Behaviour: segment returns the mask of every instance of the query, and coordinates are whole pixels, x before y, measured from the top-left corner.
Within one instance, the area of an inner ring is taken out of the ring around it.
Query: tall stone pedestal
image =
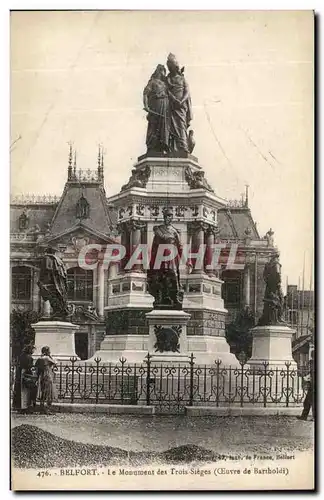
[[[271,368],[284,368],[288,361],[291,365],[291,369],[297,368],[296,362],[293,360],[292,353],[292,337],[294,330],[287,326],[283,325],[271,325],[267,326],[258,326],[252,329],[253,340],[252,349],[252,356],[248,363],[252,369],[262,367],[265,362],[267,362]]]
[[[51,354],[57,361],[66,361],[73,357],[75,357],[79,359],[75,351],[75,331],[79,330],[79,326],[68,322],[54,321],[41,321],[31,326],[35,329],[35,345],[36,349],[34,355],[39,357],[41,354],[41,347],[46,346],[50,347]]]
[[[149,333],[148,350],[152,357],[152,362],[165,362],[169,363],[176,362],[188,362],[189,358],[187,338],[187,324],[191,315],[181,310],[154,310],[146,314],[149,325]]]
[[[194,354],[195,358],[195,364],[200,365],[206,365],[215,366],[215,361],[221,361],[222,368],[229,367],[236,368],[240,367],[240,363],[234,354],[230,352],[230,347],[226,340],[225,336],[200,335],[202,336],[188,336],[188,352]]]

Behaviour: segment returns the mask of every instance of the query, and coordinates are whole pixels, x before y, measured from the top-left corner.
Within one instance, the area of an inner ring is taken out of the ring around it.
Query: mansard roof
[[[223,239],[245,239],[248,232],[251,239],[256,240],[260,239],[260,237],[250,211],[249,207],[226,207],[218,210],[218,226],[220,230],[220,237]]]
[[[10,229],[11,233],[19,233],[19,217],[24,213],[26,213],[28,220],[28,226],[27,230],[31,230],[37,226],[38,226],[40,231],[46,231],[47,226],[52,220],[58,203],[36,203],[31,200],[27,201],[29,200],[23,201],[22,198],[20,202],[15,202],[11,204],[10,215]]]
[[[45,234],[45,241],[51,241],[81,228],[85,231],[103,240],[115,239],[116,235],[115,230],[117,222],[117,213],[108,206],[106,195],[103,185],[97,182],[85,182],[81,184],[75,181],[66,183],[62,196],[60,198],[45,196],[28,196],[16,198],[12,200],[10,211],[10,229],[11,233],[18,233],[22,232],[19,226],[19,218],[25,213],[28,219],[27,228],[23,231],[24,233],[35,232],[36,229],[39,234]],[[89,206],[89,212],[85,219],[79,219],[77,211],[77,205],[82,195],[85,198]]]
[[[77,205],[82,195],[85,198],[89,205],[90,210],[88,215],[84,222],[88,228],[99,232],[105,235],[111,234],[112,229],[115,224],[114,215],[108,207],[104,188],[101,184],[95,183],[88,183],[82,184],[68,182],[65,186],[61,199],[56,209],[51,226],[51,233],[54,235],[64,232],[75,226],[78,221],[77,212]]]

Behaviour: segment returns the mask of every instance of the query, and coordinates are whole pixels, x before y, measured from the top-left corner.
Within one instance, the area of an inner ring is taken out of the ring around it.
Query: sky
[[[196,143],[194,151],[217,195],[229,199],[239,199],[248,183],[250,207],[261,237],[272,227],[281,258],[283,283],[302,284],[303,263],[305,259],[305,289],[309,289],[314,235],[314,174],[313,17],[311,11],[230,11],[188,12],[31,11],[11,13],[11,162],[11,194],[62,194],[67,174],[68,142],[77,150],[77,168],[95,169],[99,142],[105,147],[105,183],[107,196],[116,194],[128,179],[138,156],[145,153],[146,116],[142,103],[142,92],[157,63],[165,64],[169,52],[175,53],[185,73],[190,88],[194,117],[192,122]]]

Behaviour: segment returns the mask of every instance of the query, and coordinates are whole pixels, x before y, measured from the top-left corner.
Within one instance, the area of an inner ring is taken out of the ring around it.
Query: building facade
[[[78,255],[85,245],[101,245],[103,249],[107,244],[122,243],[131,252],[140,243],[151,244],[154,225],[163,220],[162,211],[164,205],[172,206],[174,224],[179,230],[183,243],[188,245],[223,243],[224,249],[217,274],[204,269],[199,272],[189,270],[180,275],[185,293],[184,308],[192,314],[188,327],[188,335],[218,335],[218,330],[224,330],[224,323],[232,321],[241,310],[248,307],[254,314],[256,321],[262,315],[264,290],[263,270],[266,263],[276,250],[271,229],[264,237],[260,237],[249,207],[247,191],[245,199],[238,202],[228,202],[217,195],[205,179],[196,185],[188,173],[203,172],[196,158],[190,155],[184,159],[149,158],[145,155],[139,158],[130,178],[117,195],[107,198],[104,185],[104,168],[101,150],[95,170],[79,170],[70,150],[67,167],[67,177],[61,196],[40,196],[12,198],[11,203],[10,249],[11,283],[11,308],[22,311],[34,310],[46,317],[50,315],[49,305],[41,300],[38,285],[39,263],[46,247],[52,245],[58,249],[67,269],[68,279],[68,299],[73,311],[72,321],[81,326],[75,338],[77,354],[83,359],[91,358],[99,349],[106,335],[145,335],[149,332],[145,315],[152,307],[153,300],[146,287],[146,273],[139,265],[127,270],[124,263],[111,263],[107,270],[102,262],[91,270],[78,266]],[[238,270],[227,265],[230,253],[235,248],[234,263],[241,263]],[[223,300],[227,315],[217,315],[217,300]]]
[[[311,352],[314,348],[315,317],[314,298],[314,290],[302,290],[298,289],[297,285],[288,285],[285,300],[285,318],[287,322],[295,332],[293,336],[292,345],[293,357],[300,368],[306,367],[307,369]]]

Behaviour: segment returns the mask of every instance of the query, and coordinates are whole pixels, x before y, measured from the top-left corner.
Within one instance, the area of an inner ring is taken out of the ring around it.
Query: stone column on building
[[[192,225],[192,232],[193,230],[192,236],[191,253],[198,253],[202,245],[204,245],[204,238],[205,226],[203,222],[197,222]],[[201,268],[199,265],[197,269],[196,264],[196,258],[193,258],[193,262],[194,266],[192,272],[192,274],[201,274],[205,272],[204,269],[204,259],[202,260],[203,264]]]
[[[245,307],[250,307],[251,303],[250,298],[251,282],[251,278],[250,273],[251,275],[250,264],[246,262],[244,270],[243,287],[243,302]]]
[[[254,315],[256,319],[257,317],[257,299],[258,295],[257,291],[258,279],[257,280],[258,274],[258,255],[259,254],[255,253],[254,272]]]
[[[105,298],[105,305],[109,304],[108,303],[109,298],[112,294],[112,290],[113,286],[112,280],[117,277],[120,267],[120,263],[116,262],[110,262],[108,270],[108,284],[107,288],[105,285],[105,294],[108,294]]]
[[[96,307],[98,310],[98,266],[101,264],[97,263],[99,264],[93,269],[93,290],[92,299],[93,303]]]
[[[99,316],[102,317],[104,316],[104,308],[105,286],[105,270],[102,262],[98,264],[97,273],[98,297],[97,307]]]
[[[34,269],[33,273],[32,290],[32,306],[34,311],[39,312],[40,308],[40,290],[38,284],[39,279],[40,271],[39,269]]]
[[[215,242],[215,232],[213,227],[209,226],[207,229],[206,236],[206,249],[205,268],[206,272],[209,277],[214,277],[215,275],[215,269],[211,268],[206,268],[206,265],[210,266],[213,262],[213,246]]]
[[[121,236],[121,244],[126,250],[125,256],[121,259],[120,264],[120,270],[123,274],[125,272],[124,268],[128,260],[129,256],[129,239],[128,228],[126,222],[120,222],[117,227],[118,231]]]
[[[141,231],[144,226],[143,223],[142,223],[138,221],[133,220],[129,222],[130,238],[130,257],[132,256],[136,249],[141,243]],[[136,264],[128,271],[143,272],[143,266],[140,264]]]

